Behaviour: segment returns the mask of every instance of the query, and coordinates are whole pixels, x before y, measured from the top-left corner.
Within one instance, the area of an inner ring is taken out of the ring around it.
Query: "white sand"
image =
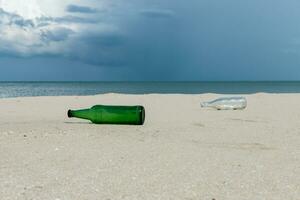
[[[263,94],[247,95],[249,106],[245,111],[218,111],[200,108],[200,102],[220,96],[212,94],[198,95],[125,95],[110,94],[85,97],[48,97],[0,99],[0,200],[22,199],[51,200],[115,200],[122,199],[135,200],[159,199],[166,200],[222,200],[226,199],[249,200],[265,199],[292,200],[300,199],[300,94]],[[67,118],[66,113],[68,109],[86,108],[96,104],[143,104],[146,109],[146,122],[144,126],[122,126],[94,125],[82,120]]]

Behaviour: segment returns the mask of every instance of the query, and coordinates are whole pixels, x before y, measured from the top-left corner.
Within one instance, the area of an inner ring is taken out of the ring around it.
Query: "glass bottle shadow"
[[[91,122],[63,122],[66,124],[94,124]]]
[[[128,124],[97,124],[90,122],[63,122],[66,124],[86,124],[96,126],[134,126],[136,125]]]

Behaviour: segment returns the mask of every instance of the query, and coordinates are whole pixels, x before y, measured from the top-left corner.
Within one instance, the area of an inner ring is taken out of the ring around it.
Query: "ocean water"
[[[300,82],[0,82],[0,98],[20,97],[29,96],[71,96],[92,95],[108,93],[142,94],[159,93],[168,93],[173,94],[177,93],[182,94],[195,94],[208,93],[231,94],[248,94],[261,92],[272,93],[300,93]]]

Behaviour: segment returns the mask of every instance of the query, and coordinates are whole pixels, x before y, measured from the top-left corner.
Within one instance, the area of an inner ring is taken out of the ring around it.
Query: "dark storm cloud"
[[[57,28],[53,30],[47,30],[43,31],[43,29],[41,32],[41,36],[42,40],[47,42],[52,41],[58,42],[59,41],[63,41],[67,39],[68,39],[69,35],[73,34],[75,32],[70,29],[66,28]]]
[[[69,4],[66,8],[66,11],[73,13],[87,13],[85,14],[93,13],[97,13],[98,11],[97,9],[88,7],[86,6],[81,6],[72,4],[70,6]]]
[[[89,63],[116,63],[109,60],[112,55],[109,55],[112,48],[107,48],[111,46],[117,46],[122,40],[117,34],[110,34],[100,30],[101,35],[96,30],[96,33],[89,35],[89,29],[93,29],[93,24],[97,24],[100,20],[97,18],[88,18],[73,16],[71,15],[59,17],[41,17],[30,20],[23,18],[23,17],[13,13],[7,12],[0,8],[0,55],[5,56],[18,57],[53,56],[62,57],[66,56],[72,58],[76,57],[78,54],[78,61]],[[73,30],[71,24],[79,27],[83,26],[87,27],[87,31]],[[80,50],[81,46],[85,49],[85,53]],[[105,52],[98,50],[105,47]],[[74,34],[74,39],[69,37]],[[11,38],[15,36],[15,40]],[[89,62],[89,54],[91,57]]]
[[[71,58],[79,61],[85,63],[104,67],[113,66],[120,66],[125,64],[124,55],[124,51],[126,41],[126,36],[121,33],[117,32],[107,32],[97,33],[87,33],[78,37],[74,39],[70,47],[71,50],[67,56]]]
[[[86,67],[91,65],[98,70],[105,68],[106,77],[113,79],[115,71],[128,69],[128,73],[123,78],[127,80],[250,80],[299,79],[300,45],[291,39],[300,37],[299,14],[300,1],[294,0],[288,3],[284,1],[264,0],[241,1],[231,0],[222,1],[204,0],[190,0],[189,2],[177,0],[132,0],[128,1],[114,0],[104,1],[114,6],[103,7],[108,12],[98,12],[93,8],[80,6],[72,4],[66,7],[67,16],[40,17],[28,22],[20,16],[0,10],[0,49],[2,55],[12,54],[17,56],[21,54],[18,50],[28,51],[30,56],[37,56],[42,60],[52,61],[46,51],[54,47],[55,52],[50,55],[60,59],[70,60]],[[24,44],[20,41],[16,42],[13,38],[16,30],[20,30],[20,37],[32,32],[34,37],[30,37]],[[32,44],[32,48],[27,48],[27,43],[34,39],[40,37],[33,34],[40,34],[43,47],[40,52],[39,44]],[[5,38],[5,33],[10,33],[9,37]],[[62,61],[61,68],[65,68]],[[48,64],[50,69],[52,64]]]
[[[178,28],[172,24],[174,20],[144,20],[147,19],[171,19],[175,16],[175,12],[170,9],[139,9],[144,6],[137,5],[136,9],[138,14],[143,17],[132,19],[122,16],[129,11],[120,7],[113,9],[120,9],[113,11],[116,13],[106,13],[100,16],[88,15],[89,17],[68,16],[58,17],[41,17],[36,19],[36,27],[42,29],[40,35],[41,39],[45,44],[56,43],[64,44],[64,50],[53,53],[46,52],[38,55],[41,57],[47,58],[52,57],[60,57],[78,62],[105,68],[127,68],[139,74],[139,79],[149,80],[155,73],[158,80],[165,76],[172,77],[172,73],[168,73],[172,70],[175,71],[179,64],[180,56],[178,52],[179,47],[176,41],[173,34]],[[84,24],[90,27],[97,27],[98,22],[113,28],[101,30],[96,29],[92,31],[88,29],[78,34],[67,28],[49,28],[53,23],[66,25],[74,23],[77,24]]]

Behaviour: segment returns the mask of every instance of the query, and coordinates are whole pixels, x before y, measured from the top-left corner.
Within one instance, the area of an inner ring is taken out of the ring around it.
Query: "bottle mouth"
[[[72,113],[71,112],[73,111],[69,110],[68,110],[67,114],[70,119],[72,117]]]

